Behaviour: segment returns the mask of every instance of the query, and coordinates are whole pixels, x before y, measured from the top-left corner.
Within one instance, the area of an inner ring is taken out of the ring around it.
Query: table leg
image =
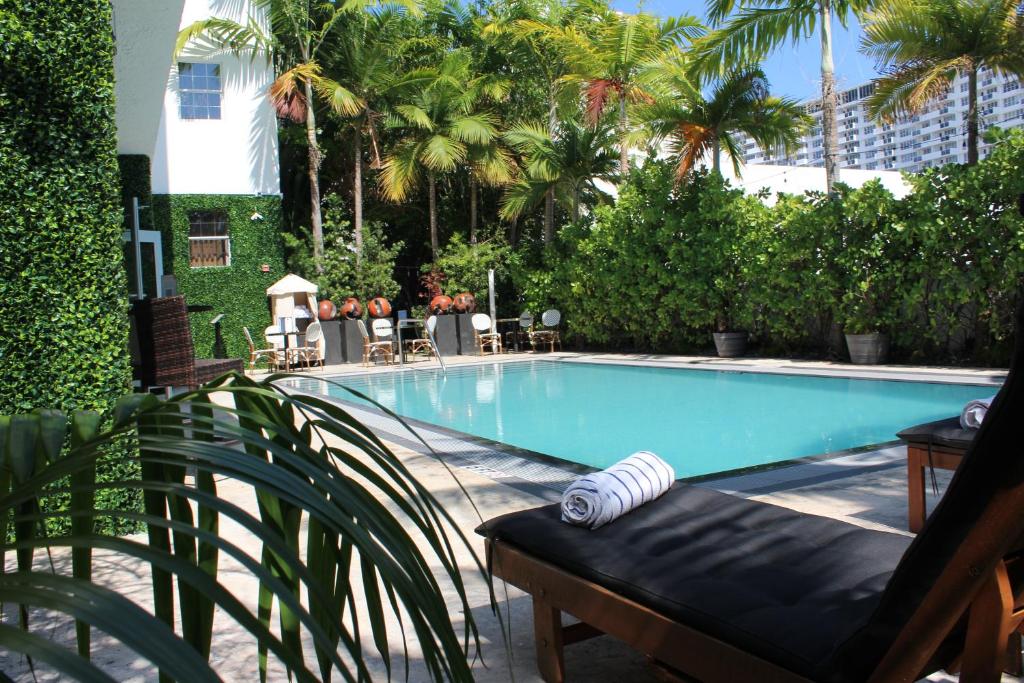
[[[911,532],[916,533],[923,527],[926,516],[925,493],[925,456],[921,449],[908,446],[907,453],[908,500],[908,527]]]

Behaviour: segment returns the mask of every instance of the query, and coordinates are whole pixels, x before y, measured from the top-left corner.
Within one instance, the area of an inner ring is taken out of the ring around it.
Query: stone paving
[[[850,455],[843,460],[798,465],[788,476],[756,474],[701,484],[799,510],[833,517],[871,528],[906,534],[906,475],[898,448]],[[469,548],[459,552],[460,565],[465,576],[472,613],[480,629],[483,656],[473,661],[476,679],[484,682],[539,681],[534,666],[530,598],[512,587],[496,586],[502,620],[492,614],[486,584],[479,574]],[[393,447],[412,471],[446,507],[478,557],[482,557],[483,543],[471,530],[484,518],[548,502],[551,496],[538,497],[527,488],[507,485],[490,470],[459,466],[449,468],[431,456],[393,442]],[[601,637],[566,648],[566,665],[570,681],[642,682],[659,680],[644,658],[610,637]],[[225,681],[257,681],[256,646],[226,615],[217,613],[212,663]],[[150,605],[148,569],[106,553],[97,553],[96,581],[119,589],[142,606]],[[101,637],[93,642],[94,659],[118,681],[155,681],[155,671],[124,648]],[[222,555],[221,580],[255,612],[256,584],[237,563]],[[22,660],[0,650],[0,670],[18,681],[51,681],[60,679],[44,669],[37,669],[35,679]],[[69,640],[74,630],[71,624],[38,612],[33,618],[55,640]],[[256,509],[251,493],[233,482],[221,482],[221,493],[250,510]],[[415,642],[411,643],[408,679],[416,683],[427,679]],[[225,522],[221,531],[245,548],[248,540],[244,531]],[[445,591],[458,628],[466,618],[450,590]],[[386,680],[384,666],[370,654],[375,680]],[[271,665],[271,681],[289,680],[281,667]],[[402,644],[396,637],[390,644],[397,663],[401,658]],[[55,552],[53,561],[58,571],[67,565],[67,556]],[[16,612],[8,607],[3,611],[3,621],[14,624]],[[399,664],[393,679],[404,680],[407,672]],[[940,489],[948,482],[948,472],[938,472]],[[957,678],[940,673],[929,680],[952,681]],[[993,373],[984,371],[973,374],[982,381]],[[460,481],[473,503],[465,497],[452,475]],[[316,668],[312,649],[307,647],[310,666]],[[949,369],[935,369],[936,375],[949,373]],[[503,626],[510,646],[504,647]],[[13,558],[8,557],[8,570],[13,569]],[[393,633],[397,633],[397,622],[392,618]],[[41,567],[47,566],[44,558],[38,559]]]

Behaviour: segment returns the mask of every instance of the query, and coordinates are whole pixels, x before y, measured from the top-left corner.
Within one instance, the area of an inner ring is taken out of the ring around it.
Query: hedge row
[[[113,112],[114,100],[113,46],[109,0],[65,0],[61,2],[26,2],[22,0],[0,0],[0,330],[0,414],[24,412],[38,407],[108,411],[115,397],[129,391],[127,288],[121,252],[122,215],[118,204],[118,173]],[[97,506],[138,506],[137,495],[99,493]],[[131,474],[108,467],[100,476],[119,480]]]
[[[608,348],[679,352],[709,351],[712,330],[748,330],[758,353],[843,357],[842,332],[883,331],[890,335],[896,360],[1005,365],[1009,357],[1008,338],[1024,272],[1024,225],[1017,202],[1024,189],[1024,130],[1006,134],[989,158],[972,167],[950,165],[907,177],[911,193],[900,200],[875,181],[855,190],[841,186],[836,195],[779,196],[774,206],[729,186],[717,176],[701,174],[675,189],[671,166],[654,160],[634,171],[614,206],[599,207],[591,219],[563,229],[556,244],[537,263],[517,269],[526,307],[539,311],[553,305],[565,313],[568,334],[580,343]]]
[[[281,223],[280,197],[223,195],[152,195],[154,226],[162,234],[165,272],[176,275],[179,291],[190,305],[212,305],[213,311],[190,314],[197,357],[213,357],[215,340],[211,318],[223,313],[222,330],[228,357],[248,359],[248,347],[241,327],[248,326],[258,340],[270,320],[265,289],[285,275],[283,249],[279,232]],[[230,267],[190,268],[189,249],[189,215],[196,211],[223,211],[227,217],[231,254]],[[263,272],[262,265],[269,266],[269,272]],[[257,213],[262,217],[252,220]]]

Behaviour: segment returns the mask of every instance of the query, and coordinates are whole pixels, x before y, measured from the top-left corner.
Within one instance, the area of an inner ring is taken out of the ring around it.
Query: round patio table
[[[293,331],[283,332],[282,331],[264,333],[266,337],[283,337],[283,344],[285,364],[285,371],[291,371],[291,366],[289,350],[290,346],[290,336],[301,337],[305,337],[305,332]]]

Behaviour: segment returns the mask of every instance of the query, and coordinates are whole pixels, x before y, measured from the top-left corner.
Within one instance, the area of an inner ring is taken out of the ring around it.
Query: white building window
[[[194,63],[178,63],[179,107],[179,114],[181,119],[221,119],[221,90],[220,64]]]
[[[229,266],[231,260],[230,239],[228,231],[227,216],[224,211],[196,211],[189,214],[189,230],[190,266],[194,268],[208,267]]]

